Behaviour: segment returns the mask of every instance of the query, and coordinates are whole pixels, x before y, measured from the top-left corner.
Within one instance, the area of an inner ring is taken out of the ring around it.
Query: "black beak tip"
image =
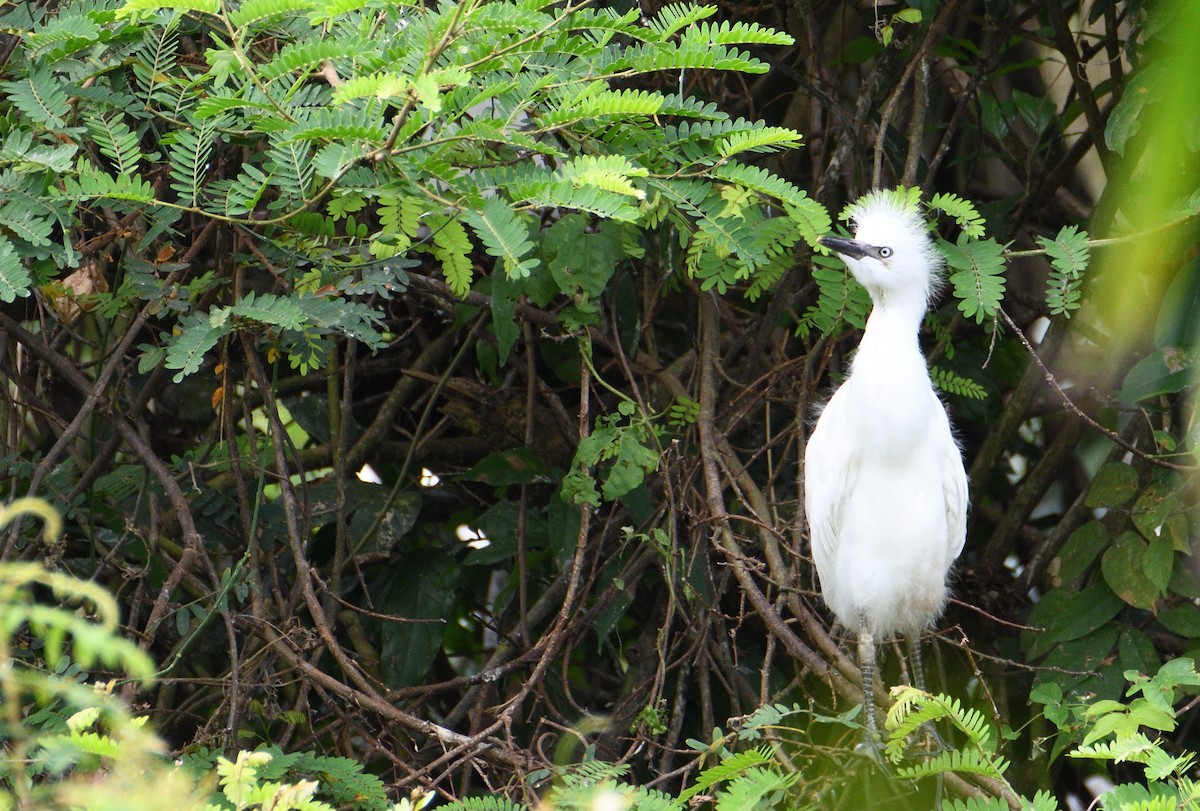
[[[852,239],[828,236],[822,236],[817,240],[821,245],[829,249],[842,256],[858,259],[868,255],[864,245]]]

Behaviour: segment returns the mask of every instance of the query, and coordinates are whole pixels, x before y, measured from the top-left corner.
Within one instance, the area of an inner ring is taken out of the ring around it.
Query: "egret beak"
[[[828,236],[823,236],[818,240],[823,246],[832,250],[840,255],[854,259],[861,259],[869,255],[869,247],[855,240]]]

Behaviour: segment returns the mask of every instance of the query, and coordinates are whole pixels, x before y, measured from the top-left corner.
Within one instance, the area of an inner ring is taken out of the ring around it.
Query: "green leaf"
[[[481,482],[494,487],[503,487],[515,484],[531,484],[537,482],[549,482],[551,478],[545,466],[529,448],[515,448],[503,452],[492,454],[482,459],[461,476],[464,480]]]
[[[420,683],[428,676],[429,670],[441,649],[446,627],[457,601],[457,588],[462,569],[445,554],[427,551],[407,556],[402,565],[388,567],[370,592],[383,595],[379,603],[381,613],[394,618],[381,624],[380,666],[387,684],[394,689]]]
[[[309,316],[296,298],[267,294],[258,296],[251,291],[227,311],[235,326],[240,321],[253,321],[261,324],[272,325],[287,329],[298,330],[304,327]]]
[[[166,10],[199,12],[214,15],[218,14],[220,10],[220,0],[126,0],[125,4],[115,12],[118,18],[130,16],[141,11],[155,11]]]
[[[497,340],[498,361],[502,365],[507,362],[508,357],[521,332],[516,319],[516,305],[520,290],[519,284],[505,273],[494,273],[488,279],[491,286],[491,303],[492,317],[491,326]]]
[[[1061,564],[1058,574],[1059,579],[1066,584],[1073,583],[1090,568],[1108,543],[1109,539],[1102,523],[1093,520],[1081,526],[1072,533],[1060,551],[1057,557]]]
[[[1180,497],[1187,492],[1187,486],[1171,471],[1156,471],[1151,480],[1139,494],[1131,513],[1134,525],[1148,542],[1160,537],[1166,537],[1174,549],[1190,553],[1186,511]]]
[[[452,292],[457,296],[464,297],[470,290],[474,274],[473,265],[470,258],[471,244],[465,228],[459,220],[447,218],[440,226],[431,221],[432,237],[434,245],[432,253],[441,262],[443,273]]]
[[[1148,545],[1136,532],[1128,531],[1119,535],[1101,558],[1101,569],[1106,583],[1120,599],[1134,607],[1149,610],[1162,594],[1162,590],[1146,573]]]
[[[488,254],[502,261],[504,270],[511,279],[525,278],[537,260],[526,258],[533,248],[526,224],[506,202],[495,196],[485,199],[480,211],[464,211],[463,217],[479,237]]]
[[[1115,508],[1126,504],[1138,491],[1138,475],[1131,466],[1120,462],[1106,462],[1098,470],[1089,486],[1085,500],[1085,505],[1091,508]]]
[[[1070,587],[1055,588],[1045,594],[1034,606],[1029,615],[1028,625],[1045,629],[1042,633],[1026,632],[1021,635],[1031,658],[1039,657],[1057,645],[1069,641],[1083,638],[1105,625],[1117,615],[1122,607],[1122,602],[1109,587],[1102,583],[1097,583],[1078,591]]]
[[[1140,131],[1146,105],[1156,99],[1161,99],[1165,93],[1170,93],[1173,79],[1163,65],[1151,60],[1131,77],[1118,103],[1108,118],[1105,128],[1105,140],[1112,151],[1119,155],[1123,155],[1128,142]]]
[[[66,177],[63,181],[64,191],[67,196],[78,200],[104,198],[134,202],[148,205],[157,202],[153,187],[138,174],[110,176],[95,167],[83,158],[77,164],[77,177]]]
[[[645,475],[657,469],[659,456],[657,452],[643,445],[636,432],[631,430],[621,432],[614,461],[603,482],[602,493],[606,500],[614,500],[630,492],[642,484]]]
[[[205,356],[228,331],[228,326],[214,326],[206,315],[194,319],[184,327],[180,333],[168,342],[165,363],[166,368],[180,370],[173,377],[173,382],[178,383],[199,369],[203,362]]]
[[[978,324],[995,316],[1003,299],[1005,287],[1003,253],[1003,246],[992,240],[969,240],[964,233],[955,245],[939,239],[938,246],[950,267],[957,271],[950,276],[955,295],[959,300],[959,310],[968,318],[974,318]]]
[[[1158,397],[1165,394],[1176,394],[1193,383],[1195,360],[1195,349],[1178,346],[1168,346],[1153,351],[1137,363],[1127,372],[1119,394],[1121,400],[1128,403],[1134,403]]]
[[[201,121],[190,129],[177,131],[171,141],[168,156],[172,179],[171,186],[180,196],[180,204],[186,206],[196,205],[199,198],[209,166],[216,131],[226,123],[224,116],[215,116]]]
[[[970,201],[950,193],[940,193],[934,195],[929,204],[930,209],[939,210],[954,218],[967,237],[974,239],[981,239],[985,236],[986,223],[975,207]]]
[[[304,74],[314,70],[326,62],[351,58],[365,60],[375,56],[377,49],[373,43],[360,37],[335,36],[301,40],[288,43],[281,48],[276,56],[258,69],[259,76],[268,82],[298,73]],[[369,81],[369,76],[355,76],[346,83]],[[335,92],[334,103],[342,103],[343,99]],[[349,98],[357,97],[352,94]]]
[[[306,13],[310,11],[313,5],[311,0],[243,0],[238,7],[229,14],[229,22],[235,30],[244,29],[262,22],[273,20],[286,16]]]
[[[561,292],[569,296],[579,292],[590,298],[597,298],[605,291],[614,271],[615,263],[625,258],[619,226],[607,222],[595,231],[589,231],[587,219],[581,215],[571,214],[563,217],[548,230],[543,239],[543,253],[550,271]]]
[[[1174,607],[1159,611],[1158,621],[1173,633],[1190,638],[1200,638],[1200,608],[1190,602],[1186,602]]]
[[[43,57],[49,61],[55,61],[90,46],[100,39],[101,30],[96,21],[87,16],[73,14],[68,9],[60,8],[57,16],[50,16],[33,30],[25,34],[24,42],[29,57]],[[45,54],[39,54],[43,49],[47,50]]]
[[[1090,261],[1090,249],[1087,232],[1079,230],[1075,225],[1063,227],[1053,241],[1039,235],[1038,241],[1046,251],[1052,265],[1052,270],[1048,282],[1046,300],[1052,315],[1064,314],[1069,316],[1071,311],[1078,308],[1081,296],[1080,283]]]
[[[88,130],[101,154],[111,159],[118,174],[129,175],[136,173],[142,156],[137,135],[127,125],[120,114],[116,115],[89,117],[86,122]]]
[[[656,34],[660,40],[665,40],[678,31],[715,14],[718,10],[717,5],[704,5],[680,2],[667,4],[660,8],[654,18],[646,22],[647,27]]]
[[[963,377],[949,370],[935,366],[930,368],[930,374],[934,387],[943,392],[971,399],[981,400],[987,398],[987,390],[980,384],[969,378]]]
[[[63,82],[45,66],[37,66],[31,70],[23,80],[6,82],[2,85],[15,107],[25,114],[34,122],[55,131],[66,130],[67,124],[66,119],[70,113],[70,100],[63,88]]]
[[[0,233],[0,301],[11,303],[18,297],[24,297],[28,295],[32,280],[15,252],[12,244],[4,235]]]

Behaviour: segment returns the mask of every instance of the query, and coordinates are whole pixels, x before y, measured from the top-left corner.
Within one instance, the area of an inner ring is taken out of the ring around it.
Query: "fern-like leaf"
[[[224,124],[225,119],[218,116],[201,121],[191,129],[179,131],[173,134],[173,139],[169,149],[168,160],[172,179],[171,186],[180,196],[180,204],[191,207],[198,201],[208,169],[216,131]]]
[[[488,253],[503,262],[504,270],[510,278],[522,278],[528,275],[537,260],[525,258],[533,249],[526,224],[509,205],[499,198],[494,196],[486,199],[479,211],[465,211],[464,217],[480,239]]]
[[[818,289],[818,301],[807,309],[797,326],[797,334],[807,336],[813,328],[825,335],[834,334],[844,323],[856,329],[864,328],[871,305],[869,294],[853,277],[840,269],[837,260],[814,254],[812,275]]]
[[[1063,227],[1053,240],[1039,236],[1038,241],[1046,251],[1052,266],[1046,293],[1046,301],[1052,315],[1062,314],[1069,317],[1072,311],[1078,308],[1081,296],[1080,283],[1090,261],[1090,250],[1087,231],[1080,231],[1076,225]]]
[[[196,107],[194,117],[199,121],[218,116],[237,110],[245,109],[274,114],[276,109],[266,101],[248,99],[240,95],[232,95],[227,91],[223,91],[202,99]]]
[[[693,797],[709,789],[716,784],[732,780],[752,768],[771,765],[774,761],[775,754],[771,745],[765,745],[758,748],[732,754],[722,759],[720,763],[704,770],[698,775],[695,782],[678,796],[679,805],[684,805]]]
[[[137,135],[131,130],[120,115],[90,117],[86,122],[89,131],[101,153],[112,160],[118,174],[130,175],[136,172],[141,158],[141,152]]]
[[[306,199],[313,180],[314,168],[312,158],[308,146],[297,141],[287,140],[272,146],[264,166],[273,183],[285,197],[290,197],[297,201],[302,201]]]
[[[630,89],[620,90],[609,90],[605,82],[596,82],[572,98],[565,99],[561,108],[543,116],[539,123],[547,129],[560,127],[579,121],[606,116],[634,117],[656,115],[662,110],[665,97],[657,92]]]
[[[298,116],[299,121],[283,134],[283,142],[300,141],[339,141],[350,142],[361,141],[376,145],[382,144],[386,135],[385,130],[377,116],[345,107],[333,109],[317,109],[302,117]]]
[[[15,164],[23,183],[32,175],[44,169],[59,175],[69,171],[73,163],[72,159],[78,150],[76,144],[62,144],[52,147],[33,143],[32,135],[28,130],[14,129],[8,133],[0,147],[0,165]],[[4,188],[5,192],[11,193],[13,188]]]
[[[516,802],[498,794],[477,797],[468,797],[439,807],[440,811],[528,811],[528,807],[522,803]]]
[[[793,184],[761,167],[730,161],[713,167],[709,173],[712,177],[749,188],[763,195],[793,206],[804,206],[808,201],[806,193]],[[817,234],[823,234],[828,231],[828,225]]]
[[[453,293],[464,298],[470,289],[473,278],[473,268],[470,259],[471,244],[466,230],[458,219],[448,219],[439,226],[431,222],[433,246],[433,254],[441,263],[444,276]]]
[[[229,216],[245,215],[254,210],[262,196],[271,183],[270,179],[262,170],[250,163],[246,163],[232,182],[225,184],[213,184],[212,189],[222,191],[225,199],[224,213]]]
[[[365,56],[376,54],[370,42],[357,37],[332,37],[287,44],[281,49],[277,56],[259,68],[259,76],[267,82],[297,73],[303,74],[315,69],[326,61],[345,59],[362,60]]]
[[[607,191],[640,199],[645,199],[645,192],[630,183],[630,178],[648,176],[648,169],[634,165],[627,157],[619,155],[607,156],[580,156],[562,167],[559,174],[575,187],[589,185]]]
[[[49,17],[34,30],[25,34],[24,43],[27,50],[27,56],[43,58],[50,62],[56,61],[98,42],[101,33],[100,26],[88,16],[70,13],[65,9],[60,9],[60,14]]]
[[[692,41],[699,43],[724,45],[743,44],[786,46],[794,43],[794,38],[785,33],[765,28],[756,23],[732,22],[726,20],[719,23],[705,23],[689,28],[681,39],[685,42]]]
[[[798,769],[786,774],[760,767],[753,767],[744,774],[732,781],[726,789],[717,793],[716,808],[720,811],[735,811],[739,809],[754,809],[773,795],[786,789],[800,779],[801,773]]]
[[[979,774],[997,779],[1001,778],[1009,765],[1005,759],[988,755],[975,749],[945,751],[927,760],[911,766],[898,769],[896,775],[909,779],[916,779],[950,772]]]
[[[689,3],[672,3],[663,6],[653,18],[647,22],[647,27],[657,35],[660,40],[665,40],[676,32],[694,24],[713,15],[718,10],[716,5],[701,5]]]
[[[942,240],[938,240],[938,246],[950,267],[956,271],[950,275],[960,311],[968,318],[975,318],[978,324],[994,316],[1001,304],[1005,289],[1003,247],[993,240],[969,240],[964,233],[955,244]]]
[[[896,700],[888,714],[889,742],[889,754],[898,755],[902,751],[904,739],[924,724],[947,719],[968,736],[972,745],[984,750],[992,749],[992,732],[981,712],[972,708],[963,708],[959,700],[941,694],[933,695],[911,687],[902,686],[892,689]]]
[[[274,326],[286,329],[299,330],[306,324],[306,314],[294,298],[265,294],[257,297],[254,292],[250,292],[231,307],[226,310],[225,314],[234,326],[244,326],[250,323]],[[213,317],[214,325],[220,326],[224,319]]]
[[[32,246],[39,248],[50,246],[53,222],[28,205],[28,201],[14,196],[0,204],[0,227]]]
[[[199,369],[206,355],[228,331],[228,326],[214,326],[206,314],[188,319],[179,333],[168,342],[165,363],[166,368],[179,370],[173,377],[173,382],[178,383]]]
[[[156,99],[165,106],[169,103],[161,91],[169,84],[168,79],[174,70],[178,60],[178,25],[176,20],[169,24],[146,32],[142,43],[133,54],[133,71],[142,95],[139,100],[144,107],[152,108]]]
[[[638,73],[692,69],[703,69],[737,71],[758,74],[768,72],[770,65],[748,54],[726,46],[690,41],[686,43],[647,43],[631,48],[609,67],[615,70],[628,70]]]
[[[11,242],[4,235],[0,234],[0,301],[11,303],[19,296],[23,297],[28,295],[32,280],[16,253]]]
[[[334,104],[344,104],[358,99],[369,98],[383,100],[402,98],[413,89],[412,84],[406,76],[389,71],[381,71],[350,78],[334,91],[333,100]]]
[[[949,370],[935,366],[930,369],[931,378],[935,387],[943,392],[971,399],[980,400],[987,398],[987,391],[981,384],[969,378],[962,377]]]
[[[310,12],[312,5],[311,0],[245,0],[238,7],[229,14],[229,20],[234,29],[243,29],[263,22],[275,20],[290,15]]]
[[[64,178],[64,189],[67,196],[79,200],[85,199],[104,198],[150,204],[157,202],[152,185],[144,180],[137,174],[111,177],[81,158],[77,165],[77,176]]]
[[[967,237],[974,239],[980,239],[985,235],[986,222],[971,202],[953,194],[945,193],[934,195],[929,204],[930,208],[941,211],[955,219]]]
[[[946,811],[1009,811],[1010,807],[1005,799],[993,797],[970,797],[962,799],[951,799],[943,806]]]
[[[127,17],[139,12],[148,11],[155,12],[165,10],[184,12],[190,11],[215,15],[220,12],[220,0],[127,0],[125,4],[116,12],[118,17]]]
[[[39,66],[27,74],[26,78],[19,81],[6,82],[2,85],[14,106],[26,115],[34,122],[54,131],[61,131],[67,127],[66,119],[70,112],[70,104],[68,94],[63,90],[62,80],[55,76],[48,67]]]
[[[749,131],[732,133],[718,140],[716,146],[717,153],[724,158],[743,152],[754,152],[759,153],[796,148],[801,145],[801,134],[787,128],[766,126],[761,126]]]

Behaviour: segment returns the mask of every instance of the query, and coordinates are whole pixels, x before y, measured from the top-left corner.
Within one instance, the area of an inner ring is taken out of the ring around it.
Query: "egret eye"
[[[881,247],[878,252],[880,258],[886,259],[891,257],[893,253],[892,249],[888,247]]]

